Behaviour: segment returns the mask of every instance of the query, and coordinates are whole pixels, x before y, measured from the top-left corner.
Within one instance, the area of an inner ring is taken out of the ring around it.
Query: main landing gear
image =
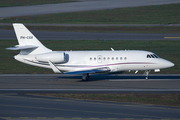
[[[148,80],[148,77],[150,70],[146,70],[144,74],[146,77],[145,79]]]
[[[87,81],[89,78],[89,74],[83,74],[82,77],[82,81]]]

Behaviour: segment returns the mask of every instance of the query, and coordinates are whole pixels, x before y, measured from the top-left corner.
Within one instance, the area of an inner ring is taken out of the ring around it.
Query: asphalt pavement
[[[146,33],[100,33],[82,32],[62,32],[44,31],[30,31],[40,40],[180,40],[180,34],[164,34]],[[12,39],[16,40],[16,36],[14,30],[4,30],[0,29],[0,40],[12,40]]]
[[[180,93],[180,75],[178,74],[150,74],[149,79],[150,80],[145,80],[145,76],[144,76],[140,74],[108,74],[90,75],[89,81],[85,81],[85,82],[81,80],[81,75],[77,75],[57,74],[39,74],[35,75],[31,74],[1,74],[0,77],[0,93],[14,93],[12,92],[19,93],[27,92],[36,93],[121,93],[125,92],[144,93]]]
[[[24,6],[6,7],[1,7],[0,10],[0,19],[17,16],[26,16],[31,15],[29,16],[42,14],[59,13],[73,12],[86,11],[96,10],[111,9],[117,8],[132,7],[146,6],[155,5],[169,4],[176,3],[180,3],[180,1],[178,0],[129,0],[131,1],[127,0],[87,0],[89,1],[79,2],[62,3],[56,4],[50,4],[38,5]]]
[[[125,93],[123,92],[133,93],[180,93],[180,74],[152,74],[149,76],[149,80],[145,80],[145,77],[141,75],[127,74],[119,74],[111,75],[107,74],[97,75],[91,75],[89,81],[81,81],[81,76],[77,75],[53,74],[12,74],[0,74],[0,120],[12,119],[25,120],[23,119],[38,120],[57,119],[64,120],[85,119],[89,120],[96,119],[111,119],[115,120],[122,119],[180,119],[180,107],[175,107],[155,105],[137,104],[129,103],[107,102],[103,101],[83,100],[62,98],[50,97],[36,96],[23,93],[91,93]]]
[[[62,98],[48,97],[28,95],[19,94],[0,94],[0,119],[4,120],[5,119],[18,119],[22,120],[27,119],[33,120],[34,118],[35,120],[54,119],[67,120],[72,119],[70,120],[79,119],[77,120],[86,119],[90,120],[95,119],[106,119],[110,120],[127,119],[180,119],[180,108],[178,107],[163,106],[155,105],[136,104],[130,103],[107,102],[100,101],[86,100],[70,99]]]

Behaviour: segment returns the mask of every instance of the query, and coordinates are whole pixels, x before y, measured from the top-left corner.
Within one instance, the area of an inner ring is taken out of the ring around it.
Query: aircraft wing
[[[95,73],[101,73],[110,72],[111,69],[108,67],[103,67],[99,68],[93,69],[78,71],[66,72],[63,73],[68,74],[82,74]],[[50,60],[48,61],[50,66],[55,73],[62,73]]]
[[[95,73],[103,73],[111,71],[110,70],[110,68],[108,67],[104,67],[95,69],[85,70],[80,71],[66,72],[63,73],[67,74],[82,74]]]

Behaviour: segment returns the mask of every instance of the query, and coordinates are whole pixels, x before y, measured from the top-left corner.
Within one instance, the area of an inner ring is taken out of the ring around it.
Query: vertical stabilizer
[[[23,24],[19,23],[14,23],[13,25],[17,39],[19,44],[18,46],[20,47],[35,46],[37,47],[27,48],[29,49],[21,49],[21,50],[20,54],[38,54],[45,53],[53,51],[47,48],[32,34]]]

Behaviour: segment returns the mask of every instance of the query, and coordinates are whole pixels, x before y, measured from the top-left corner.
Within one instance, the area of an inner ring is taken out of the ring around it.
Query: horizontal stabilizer
[[[110,72],[110,68],[108,67],[104,67],[102,68],[94,69],[81,71],[65,72],[63,73],[68,74],[85,74],[88,73],[86,74],[91,73],[101,73]]]
[[[20,50],[29,49],[38,48],[38,46],[31,45],[27,45],[19,46],[21,45],[17,45],[13,47],[5,48],[8,50]]]

